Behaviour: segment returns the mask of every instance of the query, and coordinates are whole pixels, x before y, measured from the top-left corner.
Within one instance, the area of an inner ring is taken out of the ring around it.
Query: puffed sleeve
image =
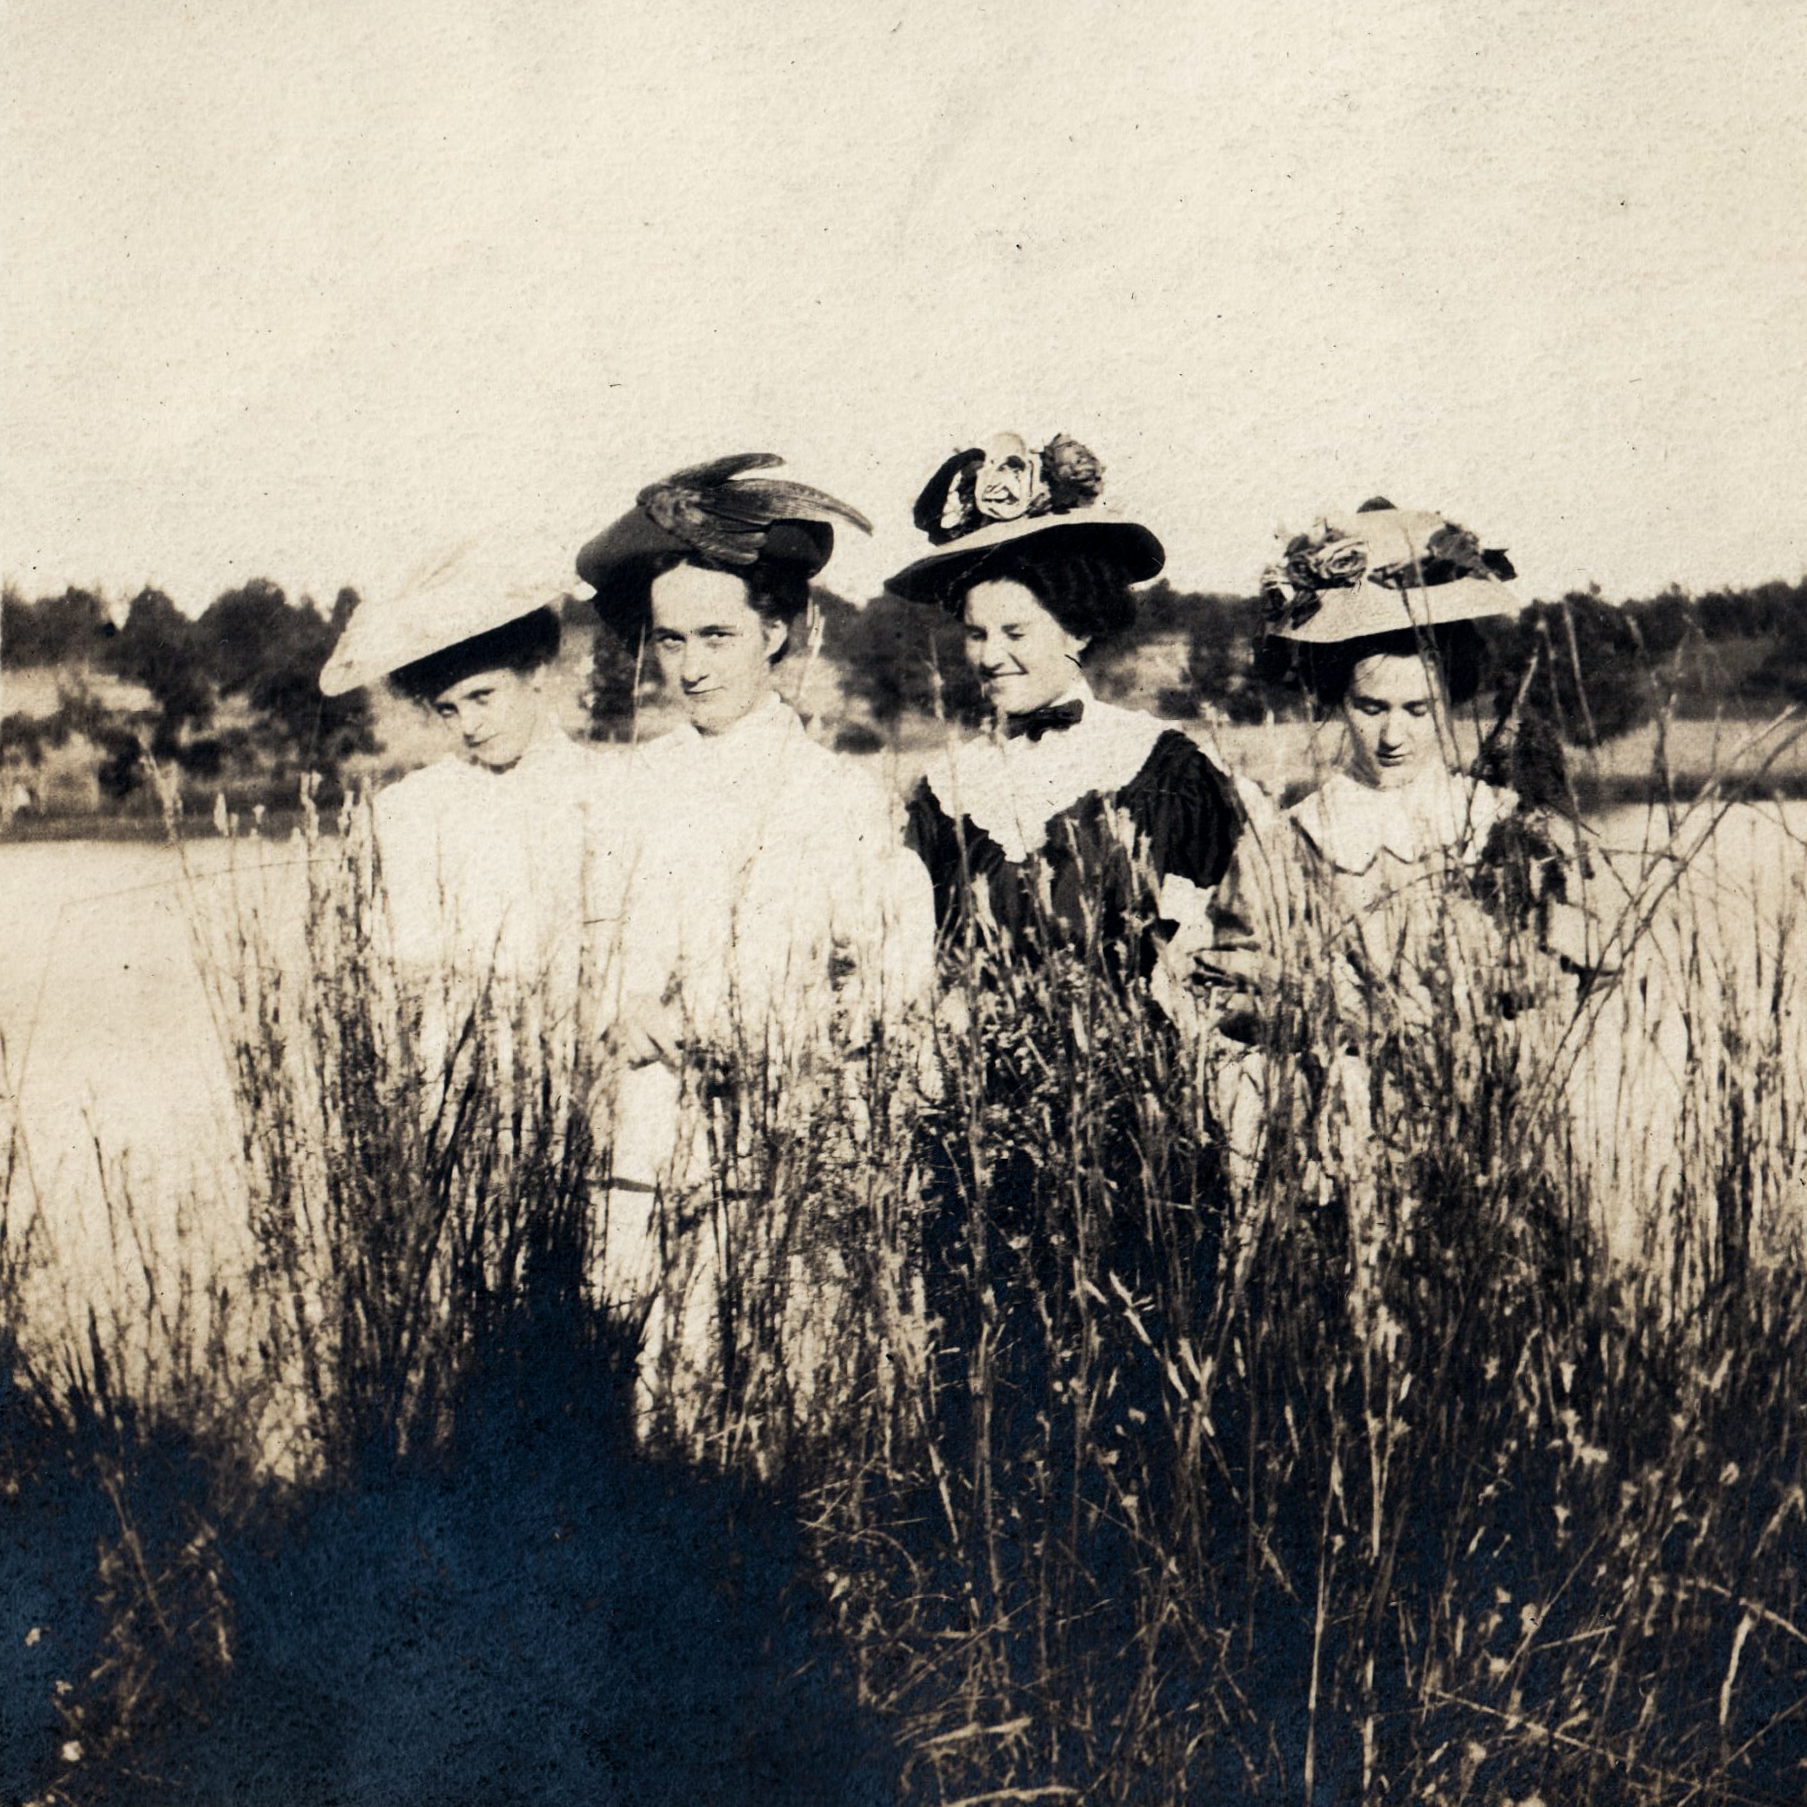
[[[904,842],[925,868],[931,885],[934,923],[945,937],[964,923],[967,902],[976,890],[983,892],[1008,864],[1002,848],[990,835],[967,820],[956,820],[944,807],[927,777],[918,782],[905,809]]]
[[[1171,729],[1160,736],[1141,769],[1117,797],[1115,806],[1129,818],[1144,859],[1159,883],[1154,903],[1159,923],[1148,949],[1165,1007],[1173,1011],[1175,988],[1185,989],[1189,959],[1210,942],[1209,905],[1212,892],[1222,880],[1244,826],[1245,809],[1233,782],[1191,738]]]
[[[1211,933],[1208,946],[1199,953],[1198,968],[1208,982],[1256,994],[1269,988],[1293,914],[1286,864],[1288,829],[1279,836],[1249,834],[1243,841],[1225,877],[1213,896],[1209,913]]]
[[[409,1023],[407,1039],[397,1047],[401,1071],[415,1073],[430,1089],[445,1084],[460,1036],[458,1026],[468,1020],[474,996],[465,949],[469,939],[460,906],[465,888],[457,838],[448,832],[459,796],[454,773],[426,766],[378,792],[371,813],[375,884],[378,983],[394,983],[398,1020]]]
[[[442,832],[446,789],[434,768],[426,768],[382,789],[373,801],[372,828],[388,949],[401,975],[415,981],[445,974],[455,963],[458,924],[455,919],[456,886],[447,861],[448,846]]]
[[[1288,936],[1295,932],[1301,911],[1300,841],[1295,827],[1262,799],[1244,794],[1245,826],[1228,869],[1210,898],[1205,934],[1187,948],[1188,983],[1218,1007],[1218,1029],[1236,1039],[1255,1039],[1260,1014],[1278,987]]]
[[[1133,820],[1153,870],[1163,877],[1178,877],[1205,891],[1217,885],[1228,868],[1243,824],[1243,811],[1232,781],[1191,738],[1175,729],[1161,735],[1143,766],[1118,795],[1118,804]]]

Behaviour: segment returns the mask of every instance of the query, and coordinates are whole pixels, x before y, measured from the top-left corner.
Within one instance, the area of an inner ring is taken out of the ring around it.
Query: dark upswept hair
[[[1269,635],[1257,649],[1256,674],[1273,682],[1296,682],[1322,711],[1333,709],[1343,703],[1358,663],[1375,656],[1429,658],[1438,666],[1450,704],[1458,707],[1474,699],[1480,690],[1486,664],[1486,645],[1474,622],[1465,620],[1421,629],[1413,627],[1331,643],[1293,642]]]
[[[791,626],[808,610],[811,579],[804,564],[791,559],[762,557],[749,566],[730,565],[671,550],[623,561],[609,572],[594,601],[598,614],[630,651],[637,650],[651,623],[651,589],[656,579],[686,563],[701,569],[722,571],[743,581],[748,605],[765,621]],[[795,636],[788,633],[773,662],[788,655]]]
[[[1089,652],[1100,642],[1133,626],[1136,616],[1136,602],[1121,564],[1096,553],[1062,553],[1056,535],[1048,540],[1001,546],[968,565],[947,595],[954,613],[962,612],[967,595],[981,582],[1014,581],[1028,589],[1066,631],[1087,640]]]
[[[426,706],[445,691],[481,672],[506,669],[523,675],[554,662],[562,639],[557,610],[546,606],[399,668],[388,676],[388,685],[399,697]]]

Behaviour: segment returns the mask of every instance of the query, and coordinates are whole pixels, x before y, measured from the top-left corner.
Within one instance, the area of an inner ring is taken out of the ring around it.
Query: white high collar
[[[786,734],[801,720],[775,689],[767,692],[741,717],[722,730],[707,734],[687,719],[650,746],[664,745],[692,747],[727,759],[742,755],[759,742]]]
[[[556,762],[575,748],[576,744],[554,717],[549,715],[513,764],[498,770],[462,754],[455,753],[449,756],[476,782],[501,785],[524,774],[530,776]]]

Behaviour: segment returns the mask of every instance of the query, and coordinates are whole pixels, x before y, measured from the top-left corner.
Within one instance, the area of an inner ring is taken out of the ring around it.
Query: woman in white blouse
[[[1479,692],[1484,650],[1475,621],[1517,612],[1510,561],[1443,517],[1375,502],[1297,537],[1265,580],[1268,614],[1262,664],[1289,673],[1344,733],[1337,766],[1267,833],[1247,836],[1213,904],[1213,940],[1195,959],[1198,978],[1220,1005],[1219,1024],[1231,1043],[1267,1044],[1275,1011],[1289,994],[1331,1059],[1327,1079],[1351,1148],[1389,1129],[1392,1109],[1377,1112],[1369,1096],[1382,1043],[1410,1052],[1454,1013],[1471,1026],[1509,1019],[1562,974],[1590,970],[1587,920],[1566,894],[1573,877],[1543,810],[1461,769],[1452,712]],[[1263,1062],[1253,1055],[1224,1064],[1219,1102],[1233,1165],[1247,1180],[1260,1153],[1268,1108]]]
[[[1510,561],[1438,515],[1372,503],[1350,516],[1329,516],[1290,544],[1286,563],[1267,574],[1268,617],[1262,663],[1277,675],[1283,666],[1343,732],[1343,749],[1332,771],[1285,814],[1286,834],[1246,843],[1214,905],[1215,945],[1203,964],[1221,977],[1237,976],[1256,993],[1271,985],[1308,921],[1341,952],[1333,967],[1344,1014],[1368,1023],[1378,1010],[1429,1010],[1424,973],[1460,952],[1463,924],[1478,926],[1494,887],[1476,882],[1483,869],[1525,852],[1531,838],[1505,832],[1521,812],[1518,796],[1459,769],[1451,714],[1479,691],[1485,652],[1474,621],[1517,612]],[[1552,845],[1542,868],[1511,888],[1548,921],[1556,875]]]
[[[409,990],[424,1003],[422,1065],[429,1080],[479,998],[496,1021],[531,1003],[535,1034],[555,1026],[566,1042],[579,1002],[584,921],[594,912],[590,881],[613,836],[598,814],[608,809],[614,756],[571,740],[561,725],[554,676],[561,626],[544,587],[526,587],[489,553],[468,547],[392,598],[368,601],[355,613],[321,674],[321,689],[330,696],[381,682],[437,719],[447,744],[444,756],[381,790],[373,808],[385,924],[397,968]]]
[[[835,520],[866,526],[853,510],[804,485],[745,475],[779,461],[751,454],[688,470],[642,491],[635,509],[584,548],[577,563],[603,618],[632,648],[648,650],[685,720],[632,754],[621,854],[625,885],[609,956],[611,1043],[619,1064],[604,1291],[619,1299],[654,1299],[647,1355],[698,1371],[708,1362],[724,1243],[751,1230],[724,1209],[739,1151],[731,1125],[746,1118],[735,1101],[784,1090],[806,1111],[809,1075],[831,1076],[925,996],[932,978],[932,907],[926,875],[904,851],[893,804],[875,779],[816,742],[778,690],[778,665],[793,648],[809,604],[808,585],[832,552]]]

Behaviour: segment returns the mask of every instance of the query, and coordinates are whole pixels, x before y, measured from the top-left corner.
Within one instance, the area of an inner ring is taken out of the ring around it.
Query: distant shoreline
[[[1807,799],[1807,772],[1792,765],[1767,776],[1736,772],[1687,772],[1674,775],[1667,789],[1651,772],[1589,773],[1582,756],[1571,770],[1571,785],[1581,814],[1591,816],[1615,809],[1672,801],[1683,806],[1693,803],[1716,782],[1725,800],[1794,802]],[[13,845],[83,842],[149,844],[173,839],[186,842],[220,838],[210,810],[184,813],[172,826],[160,816],[79,812],[19,813],[0,827],[0,849]],[[259,823],[249,808],[234,809],[238,834],[282,841],[303,824],[303,812],[295,805],[265,809]],[[337,805],[319,809],[321,832],[337,834]]]
[[[161,816],[75,812],[19,812],[0,828],[0,849],[10,844],[36,844],[75,841],[147,844],[175,839],[183,842],[221,838],[210,813],[185,813],[171,825]],[[303,812],[293,805],[265,809],[260,824],[254,824],[251,810],[234,810],[240,833],[256,832],[262,839],[284,839],[303,822]],[[337,832],[337,807],[319,811],[322,832]]]

